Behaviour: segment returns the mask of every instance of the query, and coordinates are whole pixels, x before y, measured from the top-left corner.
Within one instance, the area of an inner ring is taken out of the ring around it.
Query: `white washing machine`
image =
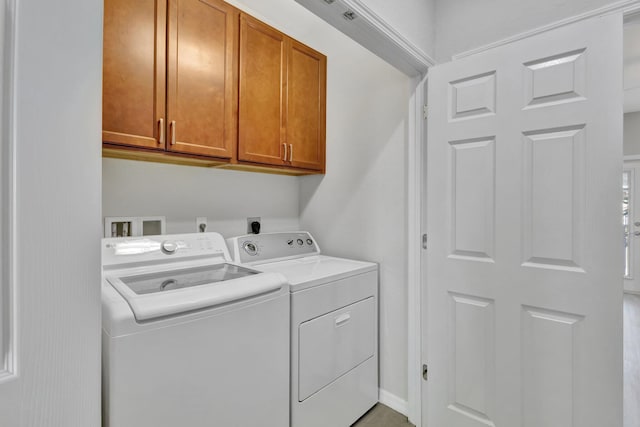
[[[261,272],[232,264],[224,239],[217,232],[136,238],[109,238],[102,241],[103,280],[102,285],[103,329],[103,427],[159,427],[262,426],[281,427],[289,424],[289,290],[286,280],[281,274]]]
[[[291,293],[291,427],[348,427],[378,402],[378,264],[321,255],[319,246],[308,232],[287,232],[239,236],[228,240],[235,261],[262,271],[282,273],[289,281]]]

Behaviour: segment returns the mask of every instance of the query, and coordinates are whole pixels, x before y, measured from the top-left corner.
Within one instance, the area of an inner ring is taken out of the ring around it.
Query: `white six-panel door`
[[[432,68],[429,74],[429,117],[427,152],[427,270],[424,360],[430,373],[423,389],[423,425],[430,427],[618,427],[622,425],[622,253],[620,215],[622,156],[622,16],[611,15],[587,20]]]

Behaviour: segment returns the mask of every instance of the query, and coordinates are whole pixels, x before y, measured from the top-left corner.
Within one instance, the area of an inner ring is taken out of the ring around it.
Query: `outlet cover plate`
[[[197,217],[196,220],[196,231],[199,232],[205,232],[207,227],[207,217]],[[204,224],[204,230],[201,230],[201,224]]]

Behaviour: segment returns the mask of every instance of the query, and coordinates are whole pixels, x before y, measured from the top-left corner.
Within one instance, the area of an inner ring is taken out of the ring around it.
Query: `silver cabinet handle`
[[[289,144],[289,149],[290,147],[289,154],[289,161],[292,162],[293,158],[293,148],[292,144]]]
[[[640,221],[636,221],[635,223],[634,221],[634,225],[637,227],[640,227]]]
[[[158,122],[159,122],[159,134],[158,143],[160,144],[164,144],[164,119],[162,118],[160,118]]]
[[[285,143],[281,144],[284,146],[284,152],[283,161],[286,161],[287,159],[287,144]]]
[[[174,120],[175,121],[171,121],[170,126],[171,138],[170,143],[171,145],[175,145],[176,141],[176,121]]]
[[[636,231],[632,234],[634,234],[634,236],[640,236],[640,231]]]

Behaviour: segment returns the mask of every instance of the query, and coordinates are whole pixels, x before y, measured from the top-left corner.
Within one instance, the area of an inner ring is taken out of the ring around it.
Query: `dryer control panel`
[[[309,232],[276,232],[274,233],[252,234],[235,237],[228,240],[229,245],[235,262],[242,263],[251,263],[272,262],[281,259],[289,259],[320,254],[320,250],[315,240]]]

